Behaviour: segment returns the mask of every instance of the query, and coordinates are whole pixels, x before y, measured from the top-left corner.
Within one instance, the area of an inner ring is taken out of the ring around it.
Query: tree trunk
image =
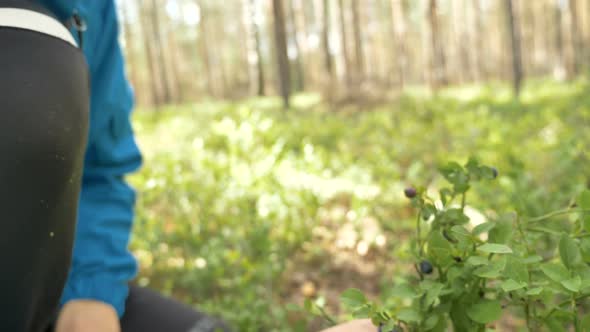
[[[512,64],[514,93],[517,98],[520,94],[523,77],[522,60],[521,50],[520,31],[518,20],[517,18],[518,16],[513,3],[513,0],[505,0],[510,36],[512,52]]]
[[[475,57],[475,71],[477,80],[487,80],[488,76],[486,64],[485,60],[486,50],[486,43],[484,43],[484,39],[483,14],[481,9],[481,5],[480,0],[472,0],[473,7],[474,13],[475,25],[474,36],[473,40],[475,41],[475,49],[472,51]]]
[[[432,54],[433,59],[432,64],[433,76],[433,87],[436,91],[441,86],[447,85],[448,82],[445,53],[441,43],[438,18],[438,9],[437,0],[430,0],[429,9],[429,18],[431,34]]]
[[[573,48],[573,66],[574,74],[579,74],[582,66],[583,52],[583,43],[581,37],[579,21],[578,5],[576,0],[569,0],[569,5],[571,21],[571,37]]]
[[[142,23],[141,32],[142,30],[143,43],[145,50],[147,64],[147,68],[149,75],[148,80],[150,81],[151,95],[151,99],[152,103],[156,108],[162,104],[162,99],[160,95],[159,87],[158,82],[158,77],[156,74],[156,69],[154,57],[154,51],[150,36],[148,29],[151,25],[148,13],[150,9],[146,6],[141,9],[140,18]]]
[[[199,33],[199,44],[200,56],[207,80],[206,87],[208,95],[213,97],[217,96],[216,82],[213,75],[210,52],[209,43],[209,14],[207,8],[200,3],[197,3],[201,11],[201,20],[198,26],[200,28]]]
[[[283,100],[284,109],[290,108],[290,78],[289,63],[286,38],[285,18],[282,4],[284,0],[273,0],[272,4],[274,23],[275,44],[278,75],[279,90]]]
[[[211,29],[209,32],[214,43],[208,45],[213,53],[210,59],[212,62],[212,69],[215,69],[214,76],[215,81],[219,83],[219,95],[223,98],[228,98],[233,91],[229,88],[228,65],[227,57],[228,53],[225,50],[227,35],[225,31],[224,14],[225,12],[221,10],[217,7],[210,11],[212,15],[210,23],[212,23]]]
[[[260,28],[257,23],[254,26],[255,46],[257,57],[257,76],[258,88],[257,92],[258,96],[264,96],[266,89],[264,67],[264,63],[262,55],[261,47]]]
[[[173,82],[175,91],[174,95],[174,99],[176,103],[180,103],[184,101],[184,90],[183,85],[182,74],[179,67],[179,58],[181,55],[176,38],[174,33],[170,33],[168,37],[168,46],[169,54],[168,58],[174,79]]]
[[[331,81],[333,74],[333,61],[331,52],[330,41],[330,5],[329,0],[323,0],[322,23],[322,44],[324,56],[324,68],[329,78],[329,81]]]
[[[364,65],[365,63],[363,51],[363,44],[361,28],[360,23],[360,17],[359,0],[352,0],[351,4],[352,8],[353,24],[353,32],[355,47],[355,81],[359,82],[363,80],[364,72]]]
[[[290,23],[291,32],[293,44],[295,48],[296,53],[295,64],[295,84],[294,91],[303,91],[305,88],[304,65],[302,48],[301,45],[299,35],[302,31],[298,31],[297,23],[296,12],[294,4],[294,0],[288,0],[288,11]]]
[[[265,96],[265,86],[264,65],[261,48],[260,28],[256,19],[258,16],[258,0],[244,0],[246,11],[248,28],[250,32],[249,41],[250,41],[249,54],[253,54],[255,58],[250,61],[254,63],[253,74],[256,80],[255,87],[256,95],[261,96]]]
[[[165,63],[165,59],[162,40],[161,35],[161,30],[160,19],[158,14],[160,10],[157,4],[157,0],[152,0],[151,3],[152,27],[152,38],[157,54],[159,73],[161,78],[163,94],[163,103],[171,103],[171,96],[169,76],[167,70]]]
[[[561,0],[555,0],[554,10],[555,14],[555,45],[556,55],[554,67],[554,76],[559,79],[563,79],[567,76],[565,66],[565,54],[563,34],[563,18],[562,9],[559,2]]]
[[[406,68],[408,60],[405,37],[406,31],[406,21],[403,0],[391,0],[391,5],[393,26],[396,48],[397,51],[393,54],[392,58],[396,60],[397,71],[399,76],[399,85],[402,90],[404,88],[406,81]]]
[[[348,51],[349,47],[348,45],[347,30],[346,28],[347,24],[345,12],[344,0],[339,0],[339,10],[341,34],[341,43],[342,51],[344,62],[344,75],[346,84],[349,86],[351,82],[350,69],[351,71],[351,63]]]

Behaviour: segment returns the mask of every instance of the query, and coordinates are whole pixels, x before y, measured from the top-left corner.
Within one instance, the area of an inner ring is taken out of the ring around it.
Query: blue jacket
[[[87,22],[88,28],[83,37],[83,50],[87,58],[91,77],[91,104],[90,127],[80,201],[72,265],[62,298],[62,304],[72,299],[96,299],[113,305],[121,317],[123,313],[128,291],[128,282],[136,275],[137,269],[136,261],[128,249],[129,240],[134,214],[135,193],[123,177],[141,166],[141,155],[135,142],[129,118],[133,105],[133,94],[125,75],[124,62],[118,39],[118,24],[115,0],[37,0],[55,13],[58,18],[65,20],[75,11]]]

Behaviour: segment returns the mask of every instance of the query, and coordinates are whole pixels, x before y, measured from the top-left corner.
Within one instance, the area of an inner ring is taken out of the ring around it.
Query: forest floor
[[[308,331],[329,325],[328,320],[299,310],[307,297],[336,321],[350,318],[339,308],[339,294],[349,287],[360,288],[373,299],[382,300],[401,276],[412,272],[408,238],[412,235],[414,212],[403,195],[403,188],[410,184],[436,188],[440,181],[435,168],[448,160],[466,160],[471,154],[501,170],[496,191],[475,187],[472,202],[485,216],[486,208],[500,209],[516,202],[522,211],[532,216],[565,205],[590,179],[587,172],[590,116],[590,87],[585,80],[567,84],[548,81],[529,82],[519,102],[512,100],[508,85],[496,84],[451,88],[434,96],[415,88],[393,100],[372,104],[359,113],[354,107],[330,106],[313,93],[296,96],[293,109],[285,113],[276,98],[257,98],[235,102],[202,102],[194,105],[172,106],[154,112],[138,111],[133,122],[146,160],[143,170],[129,179],[139,192],[138,210],[132,249],[141,264],[139,283],[158,289],[224,317],[240,331]],[[519,320],[518,314],[508,315],[507,324]],[[518,196],[523,189],[530,195]]]

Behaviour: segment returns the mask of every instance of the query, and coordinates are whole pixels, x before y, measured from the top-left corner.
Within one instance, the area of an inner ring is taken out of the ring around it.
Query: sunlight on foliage
[[[520,103],[508,98],[509,87],[498,85],[453,88],[429,97],[415,91],[368,111],[340,112],[319,101],[317,94],[296,97],[293,110],[283,112],[277,98],[254,98],[240,103],[208,102],[164,109],[159,112],[137,112],[134,125],[145,157],[144,169],[129,179],[139,192],[138,213],[132,248],[141,263],[141,283],[163,290],[228,320],[240,331],[305,331],[314,318],[296,310],[287,303],[303,304],[296,275],[313,275],[326,282],[309,296],[325,297],[324,312],[339,313],[338,300],[331,295],[352,286],[363,290],[392,284],[395,273],[408,268],[408,233],[412,230],[414,218],[403,196],[403,188],[412,183],[424,184],[429,191],[438,191],[444,183],[436,170],[441,163],[450,160],[465,162],[470,154],[499,169],[496,191],[474,183],[469,195],[471,207],[489,218],[487,209],[499,212],[510,205],[524,215],[535,216],[567,205],[588,183],[590,104],[590,88],[584,80],[566,85],[546,81],[530,83]],[[371,281],[345,286],[333,271],[343,251],[350,257],[357,257],[350,269],[362,279],[364,268],[374,271]],[[367,240],[360,236],[352,237],[352,246],[335,249],[339,230],[348,227],[354,232],[361,232],[370,225],[367,220],[375,220],[377,228]],[[467,314],[478,322],[497,317],[483,312],[491,308],[496,310],[496,303],[483,302]],[[502,286],[515,290],[519,285],[511,283]],[[567,286],[577,287],[576,280],[569,280]],[[407,311],[407,320],[418,319]]]

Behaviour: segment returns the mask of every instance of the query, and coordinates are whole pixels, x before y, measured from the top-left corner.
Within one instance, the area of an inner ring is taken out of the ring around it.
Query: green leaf
[[[568,235],[564,233],[561,238],[559,244],[559,253],[562,261],[564,265],[570,269],[581,262],[581,255],[580,250],[576,242]]]
[[[427,308],[428,307],[434,303],[439,296],[444,286],[443,284],[439,283],[431,283],[433,284],[429,286],[427,291],[426,292],[426,296],[424,299],[424,304]]]
[[[590,287],[590,279],[582,279],[580,289],[581,290],[583,291]]]
[[[425,220],[427,220],[432,216],[436,214],[436,209],[434,205],[430,204],[425,204],[422,209],[421,212],[422,218]]]
[[[582,209],[586,210],[590,210],[590,190],[584,190],[580,195],[577,202],[579,207]],[[590,212],[586,212],[582,214],[583,216],[582,220],[584,229],[588,232],[590,232]]]
[[[513,233],[514,233],[513,224],[510,220],[514,219],[514,215],[503,215],[501,221],[497,221],[495,227],[489,232],[488,241],[492,243],[500,243],[505,244],[509,242],[512,237]]]
[[[491,230],[496,226],[494,222],[490,222],[488,221],[476,226],[471,233],[475,236],[479,235],[483,233],[489,232]]]
[[[501,275],[501,271],[497,268],[491,265],[487,266],[483,266],[478,268],[474,271],[473,274],[482,278],[494,279],[500,277]]]
[[[450,162],[438,168],[440,173],[444,176],[447,181],[454,185],[454,190],[459,193],[463,192],[463,190],[468,181],[468,177],[462,166],[455,162]]]
[[[430,315],[426,320],[424,323],[424,330],[427,331],[431,330],[436,327],[437,323],[439,322],[440,316],[438,315]],[[387,331],[389,330],[384,330]]]
[[[582,319],[581,324],[582,327],[586,328],[585,332],[590,332],[590,315],[584,315],[586,316]]]
[[[485,300],[485,299],[473,305],[467,307],[466,312],[469,318],[474,321],[481,324],[487,324],[497,320],[502,316],[502,310],[500,302],[496,300]]]
[[[367,300],[364,294],[359,290],[354,288],[350,288],[343,292],[340,298],[342,303],[349,308],[357,308],[362,306],[367,303]]]
[[[523,260],[518,257],[514,256],[507,256],[507,262],[505,270],[504,269],[505,278],[510,278],[518,282],[528,283],[529,279],[529,273],[528,268],[526,264],[524,264]]]
[[[505,292],[509,292],[520,289],[526,287],[526,283],[522,282],[518,282],[512,279],[509,279],[503,282],[502,281],[501,287]]]
[[[470,265],[477,266],[482,265],[486,265],[490,262],[489,261],[487,257],[477,256],[472,256],[467,259],[466,263]]]
[[[469,222],[469,218],[465,215],[461,209],[457,208],[450,208],[440,213],[437,220],[442,224],[461,225],[465,224]]]
[[[575,293],[579,292],[581,288],[582,282],[580,276],[575,276],[575,277],[565,280],[561,281],[561,284],[567,289]]]
[[[466,308],[466,304],[471,302],[466,302],[467,298],[462,297],[458,298],[451,303],[451,309],[449,313],[450,320],[452,321],[455,331],[473,331],[477,325],[468,316],[465,309]],[[447,329],[442,330],[447,332]]]
[[[444,188],[440,190],[440,197],[444,207],[445,206],[446,206],[450,198],[451,199],[453,195],[453,194],[451,189],[447,188]]]
[[[473,244],[473,237],[470,232],[466,230],[463,226],[458,225],[454,225],[456,226],[451,227],[451,236],[453,236],[458,242],[456,245],[458,249],[462,251],[466,251],[471,249]]]
[[[420,315],[416,310],[409,308],[405,308],[400,310],[397,314],[397,319],[398,319],[405,322],[419,322],[421,319]]]
[[[583,259],[586,262],[590,262],[590,239],[588,238],[583,238],[581,239],[580,240],[580,245],[579,245]]]
[[[394,329],[396,325],[396,321],[392,320],[388,320],[385,324],[384,323],[381,329],[384,331],[390,331]]]
[[[354,318],[365,318],[369,316],[371,314],[372,310],[372,306],[370,304],[366,304],[364,305],[363,305],[354,309],[352,313]]]
[[[564,326],[563,322],[561,322],[556,318],[552,317],[545,320],[545,324],[547,325],[548,329],[548,331],[555,332],[564,332],[568,331],[564,328]]]
[[[483,245],[478,247],[477,250],[487,253],[504,254],[508,254],[513,252],[511,248],[507,246],[502,244],[491,243],[487,243]]]
[[[523,262],[523,263],[528,264],[532,264],[541,262],[543,259],[541,256],[537,255],[532,255],[534,256],[529,256],[524,259]]]
[[[540,267],[543,273],[552,280],[557,282],[561,282],[562,281],[570,278],[570,274],[569,272],[563,265],[555,263],[546,263],[548,264],[544,264]]]
[[[401,283],[403,284],[396,285],[392,290],[390,294],[390,296],[391,296],[403,299],[412,299],[417,297],[421,295],[421,294],[416,291],[412,286],[406,283]]]
[[[307,312],[311,312],[311,311],[313,308],[313,304],[311,300],[312,299],[306,298],[304,301],[304,308]]]
[[[448,240],[444,238],[440,231],[432,231],[427,241],[427,252],[428,256],[433,264],[437,266],[445,266],[451,263],[452,261],[451,251],[452,247]]]
[[[481,266],[472,273],[483,278],[489,278],[491,279],[500,277],[506,265],[506,259],[500,259],[493,262],[489,265]]]
[[[466,230],[463,226],[456,225],[452,227],[451,226],[451,231],[457,235],[470,238],[471,236],[470,232]]]
[[[543,290],[543,288],[541,287],[537,287],[526,290],[528,291],[524,294],[531,296],[535,296],[541,294],[541,293]]]

